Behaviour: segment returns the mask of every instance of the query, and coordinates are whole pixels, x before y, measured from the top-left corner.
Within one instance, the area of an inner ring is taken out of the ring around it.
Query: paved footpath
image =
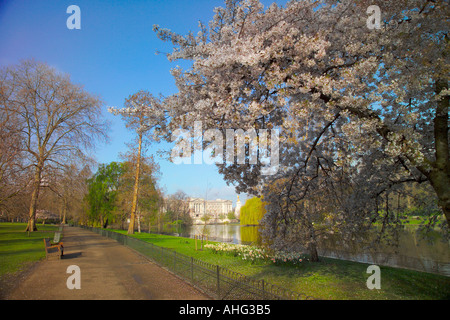
[[[6,299],[23,300],[116,300],[205,300],[210,298],[164,269],[128,248],[111,239],[106,238],[87,230],[74,227],[65,227],[63,240],[64,246],[64,256],[60,261],[53,257],[36,264],[30,273],[12,292]],[[81,281],[81,289],[67,289],[67,280],[72,274],[67,273],[67,268],[72,265],[80,267]]]

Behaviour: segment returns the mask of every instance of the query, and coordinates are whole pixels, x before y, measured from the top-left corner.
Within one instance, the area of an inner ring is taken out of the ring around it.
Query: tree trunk
[[[430,177],[431,184],[436,193],[438,197],[438,204],[441,208],[445,216],[448,225],[450,228],[450,183],[448,175],[442,172],[436,171],[431,172]]]
[[[314,229],[310,230],[308,247],[308,251],[310,256],[310,261],[313,262],[318,262],[319,260],[319,258],[317,250],[317,243],[314,230],[312,230]],[[310,227],[313,228],[313,227],[314,226]]]
[[[63,213],[62,224],[66,224],[66,220],[67,206],[67,200],[64,196],[63,201]]]
[[[141,233],[141,223],[140,214],[138,214],[137,217],[138,231],[138,233]]]
[[[109,223],[109,219],[107,218],[106,217],[104,224],[102,226],[103,229],[106,229]]]
[[[319,258],[317,250],[317,237],[315,233],[314,225],[310,218],[311,214],[316,211],[315,205],[309,201],[306,201],[304,211],[305,209],[304,220],[304,224],[307,238],[306,239],[306,243],[307,249],[309,253],[311,262],[318,262]]]
[[[311,221],[310,223],[309,221],[308,229],[309,227],[308,236],[309,236],[308,249],[310,256],[310,261],[313,262],[319,262],[319,258],[317,250],[317,238],[315,233],[314,226]]]
[[[132,234],[134,233],[135,221],[138,197],[139,186],[140,166],[142,142],[142,133],[140,133],[139,136],[139,141],[137,159],[136,163],[135,182],[134,188],[132,205],[131,212],[130,222],[127,234]]]
[[[36,167],[33,184],[33,188],[30,205],[29,209],[28,222],[25,232],[32,232],[37,231],[36,222],[36,216],[37,204],[39,196],[40,187],[41,179],[42,165],[39,163]]]
[[[450,225],[450,167],[449,158],[448,119],[449,111],[450,95],[447,94],[438,101],[437,104],[436,115],[434,121],[434,131],[436,155],[436,159],[429,175],[430,181],[439,199],[439,205],[442,209],[449,227]],[[448,79],[438,79],[436,82],[436,94],[439,94],[443,90],[448,88]]]
[[[314,243],[310,243],[308,247],[309,252],[310,256],[310,261],[313,262],[319,262],[319,258],[317,250],[317,246],[315,242]]]

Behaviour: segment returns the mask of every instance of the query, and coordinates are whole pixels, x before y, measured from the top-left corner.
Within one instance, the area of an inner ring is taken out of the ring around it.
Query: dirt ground
[[[114,241],[84,229],[73,227],[64,227],[64,256],[59,261],[55,256],[39,262],[13,278],[9,279],[10,283],[6,296],[1,298],[8,300],[209,300],[209,297],[166,270],[160,267],[134,251]],[[80,289],[68,289],[67,280],[74,275],[73,271],[68,274],[68,267],[73,265],[78,266],[80,273]]]

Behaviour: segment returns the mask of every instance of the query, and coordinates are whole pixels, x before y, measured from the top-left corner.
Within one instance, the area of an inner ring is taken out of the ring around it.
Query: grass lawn
[[[366,286],[367,279],[370,275],[366,273],[368,265],[365,264],[326,258],[322,258],[320,262],[314,263],[304,260],[299,266],[283,265],[275,265],[269,262],[262,261],[254,264],[230,255],[213,253],[209,248],[196,252],[194,239],[143,233],[132,236],[160,246],[173,249],[186,255],[259,279],[320,299],[386,299],[390,300],[411,299],[423,300],[428,299],[450,299],[450,277],[402,269],[381,266],[381,290],[369,290]],[[45,257],[43,238],[52,238],[58,226],[50,225],[38,225],[38,232],[28,234],[24,232],[26,225],[13,223],[0,223],[0,279],[19,271],[25,267],[31,262],[37,261]],[[123,233],[127,231],[117,231]]]
[[[49,238],[53,239],[54,233],[58,227],[54,225],[37,225],[38,232],[25,233],[26,223],[0,223],[0,278],[13,273],[20,271],[30,263],[45,258],[45,249],[43,241],[44,238]]]
[[[259,279],[263,279],[271,283],[320,299],[386,299],[390,300],[413,299],[423,300],[428,299],[438,300],[443,299],[450,300],[450,277],[403,269],[380,266],[381,272],[381,290],[369,290],[365,284],[370,274],[366,273],[368,264],[359,263],[328,258],[323,258],[318,263],[303,261],[299,266],[285,265],[277,265],[264,261],[253,264],[231,255],[214,253],[209,248],[202,251],[195,251],[195,239],[143,233],[132,236],[162,247],[170,248],[189,256]],[[116,231],[123,233],[127,231]]]

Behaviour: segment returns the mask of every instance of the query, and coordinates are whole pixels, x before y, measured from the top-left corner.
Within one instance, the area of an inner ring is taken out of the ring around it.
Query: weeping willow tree
[[[260,220],[261,220],[266,212],[265,208],[265,204],[259,197],[254,197],[246,201],[245,205],[241,207],[240,216],[241,220],[240,221],[242,225],[259,225]]]

